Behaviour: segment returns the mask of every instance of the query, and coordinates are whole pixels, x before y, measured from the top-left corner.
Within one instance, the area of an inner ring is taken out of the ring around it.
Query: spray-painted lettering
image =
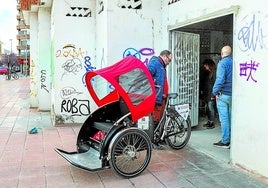
[[[62,88],[62,89],[60,93],[62,99],[68,99],[75,96],[76,95],[82,94],[82,92],[80,92],[76,91],[76,89],[72,87],[66,87]]]
[[[247,82],[250,79],[255,82],[257,82],[257,80],[253,78],[253,71],[256,72],[258,67],[259,67],[259,63],[254,62],[256,61],[251,60],[248,64],[248,62],[242,63],[240,63],[240,76],[246,76],[247,78]]]
[[[241,20],[245,22],[245,26],[244,26],[239,30],[238,34],[239,46],[241,50],[245,52],[246,51],[250,50],[257,51],[255,50],[259,47],[261,49],[265,48],[264,36],[262,26],[261,21],[257,19],[255,14],[253,14],[252,17],[248,16],[245,16],[243,20]]]
[[[41,77],[40,75],[41,83],[41,89],[43,89],[48,93],[49,93],[49,89],[48,91],[47,87],[45,83],[46,81],[46,70],[41,70]]]
[[[149,57],[150,59],[155,53],[153,49],[151,48],[142,48],[139,50],[138,50],[134,48],[127,48],[123,53],[123,58],[129,56],[133,56],[141,60],[146,65],[147,65],[149,61]]]
[[[73,99],[63,100],[61,104],[61,112],[65,112],[73,114],[71,115],[73,116],[86,116],[90,114],[90,108],[89,104],[90,104],[89,100],[81,100],[74,98]]]

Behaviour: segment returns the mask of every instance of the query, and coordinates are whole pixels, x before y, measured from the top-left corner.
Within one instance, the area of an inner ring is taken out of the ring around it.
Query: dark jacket
[[[166,76],[166,72],[165,65],[161,57],[153,56],[150,60],[148,64],[148,68],[155,82],[155,84],[161,86],[160,91],[156,86],[156,91],[158,94],[156,99],[156,103],[158,104],[162,104],[162,98],[164,93],[164,89]]]
[[[231,96],[232,94],[232,70],[233,60],[231,56],[227,56],[223,58],[222,59],[219,63],[218,63],[216,76],[216,80],[214,85],[213,88],[212,94],[215,96],[220,92],[223,94]]]
[[[210,71],[203,69],[200,72],[200,99],[204,100],[205,102],[209,102],[213,96],[211,93],[212,93],[212,89],[215,81],[216,75],[215,76],[215,71],[210,72]]]

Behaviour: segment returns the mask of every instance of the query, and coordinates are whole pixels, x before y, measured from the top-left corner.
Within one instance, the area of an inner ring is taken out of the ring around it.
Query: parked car
[[[8,73],[8,69],[6,67],[0,66],[0,75],[3,75]]]

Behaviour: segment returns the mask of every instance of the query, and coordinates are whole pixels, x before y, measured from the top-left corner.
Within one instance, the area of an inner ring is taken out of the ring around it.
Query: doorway
[[[178,51],[174,45],[174,33],[188,33],[193,34],[194,38],[197,34],[199,37],[199,41],[198,56],[194,50],[192,50],[192,53],[185,53],[185,57],[180,57],[180,59],[186,59],[190,57],[199,58],[195,60],[194,66],[190,70],[194,72],[188,72],[189,75],[196,79],[191,83],[197,83],[197,87],[193,87],[194,90],[190,90],[188,94],[191,95],[195,95],[191,98],[197,98],[198,102],[192,103],[192,107],[191,111],[198,112],[196,113],[192,113],[190,118],[194,120],[193,125],[192,123],[193,128],[192,135],[189,144],[194,145],[194,148],[198,149],[221,160],[229,162],[230,160],[230,150],[223,150],[219,148],[214,148],[213,145],[214,142],[218,142],[221,137],[220,122],[216,119],[215,123],[216,127],[209,130],[202,126],[207,122],[206,112],[206,108],[200,99],[199,92],[199,73],[202,66],[202,62],[206,59],[211,59],[217,64],[221,58],[220,54],[222,46],[229,45],[233,48],[233,14],[226,15],[203,21],[177,28],[171,31],[171,48],[173,53],[175,57],[183,54],[177,55]],[[171,76],[169,81],[173,82],[171,81],[177,76]],[[193,43],[190,45],[196,46],[195,42],[192,37]],[[169,69],[169,73],[174,72],[174,67],[170,71]],[[191,42],[189,39],[192,36],[187,35],[189,42]],[[175,87],[180,87],[175,84]],[[174,88],[173,84],[170,86]],[[184,63],[188,61],[182,61]]]

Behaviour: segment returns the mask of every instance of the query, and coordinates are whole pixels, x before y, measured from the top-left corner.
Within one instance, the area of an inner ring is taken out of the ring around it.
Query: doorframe
[[[232,47],[232,55],[235,62],[235,53],[236,43],[234,42],[235,40],[236,22],[236,20],[240,7],[239,5],[234,5],[236,6],[231,6],[228,8],[223,9],[206,14],[192,19],[188,19],[185,21],[179,22],[175,24],[167,26],[168,31],[168,35],[169,41],[173,40],[172,39],[172,31],[174,30],[178,30],[183,27],[197,23],[225,16],[233,14],[233,31],[232,42],[233,40]],[[229,155],[230,159],[232,159],[232,146]],[[170,42],[169,43],[169,46],[170,50],[172,46],[172,42]],[[234,105],[232,105],[232,112],[234,112]],[[235,69],[233,67],[233,79],[234,77],[234,73]],[[235,87],[233,83],[233,88]]]
[[[167,25],[167,27],[169,34],[169,39],[172,31],[180,28],[183,27],[197,23],[221,17],[226,16],[230,14],[233,14],[233,25],[235,25],[235,19],[237,15],[240,8],[240,6],[238,5],[234,6],[232,6],[228,8],[219,10],[197,17],[191,19],[187,19],[186,21],[179,22],[175,24],[171,25]]]

